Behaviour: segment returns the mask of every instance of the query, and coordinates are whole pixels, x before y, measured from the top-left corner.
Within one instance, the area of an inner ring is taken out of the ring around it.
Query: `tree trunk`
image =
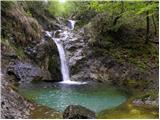
[[[121,1],[121,14],[124,13],[124,1]]]
[[[121,11],[120,15],[116,16],[113,22],[113,26],[117,24],[118,19],[122,17],[122,15],[124,12],[124,3],[125,2],[121,1]]]
[[[149,11],[146,11],[146,17],[147,15],[146,20],[146,38],[145,43],[146,45],[149,41]]]
[[[154,27],[155,32],[154,32],[156,36],[157,32],[157,29],[156,22],[153,15],[152,14],[152,19]]]

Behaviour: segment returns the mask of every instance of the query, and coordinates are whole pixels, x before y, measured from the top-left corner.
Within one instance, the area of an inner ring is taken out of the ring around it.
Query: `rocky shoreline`
[[[9,82],[13,81],[12,82],[14,81],[14,77],[12,75],[12,77],[4,75],[2,75],[1,78],[2,81],[1,82],[2,86],[1,91],[2,95],[0,96],[2,96],[1,101],[1,118],[4,119],[25,119],[29,118],[30,112],[33,108],[34,110],[34,104],[33,104],[20,95],[17,91],[16,93],[16,89],[14,85]]]

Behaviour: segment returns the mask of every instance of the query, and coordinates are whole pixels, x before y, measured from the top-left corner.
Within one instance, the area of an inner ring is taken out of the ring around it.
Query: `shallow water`
[[[124,93],[112,87],[108,87],[104,85],[92,85],[94,84],[88,85],[71,85],[59,84],[55,84],[55,85],[48,87],[37,87],[37,88],[32,85],[32,87],[28,86],[28,87],[21,89],[23,88],[20,89],[21,93],[29,99],[32,100],[37,103],[43,105],[48,106],[55,109],[59,111],[64,111],[65,108],[69,105],[81,105],[90,109],[96,112],[99,112],[105,109],[110,109],[115,107],[118,106],[126,101],[127,97]]]
[[[97,118],[102,119],[136,119],[134,118],[139,119],[158,119],[159,117],[158,107],[154,106],[145,105],[137,106],[136,106],[130,102],[127,102],[115,108],[109,110],[105,110],[99,113],[97,117]]]

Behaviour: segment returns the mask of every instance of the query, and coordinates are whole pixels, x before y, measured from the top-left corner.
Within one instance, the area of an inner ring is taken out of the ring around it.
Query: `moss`
[[[95,41],[95,43],[93,43],[94,48],[93,48],[95,55],[107,56],[109,55],[116,59],[118,62],[122,63],[127,62],[136,65],[141,71],[145,71],[149,69],[152,64],[154,64],[158,66],[158,49],[152,44],[148,44],[146,45],[142,43],[132,44],[128,45],[131,47],[127,48],[124,48],[123,45],[115,45],[117,44],[113,43],[114,39],[110,37],[107,37],[107,38],[101,41]]]
[[[45,106],[38,106],[33,110],[31,112],[30,118],[33,119],[62,119],[63,117],[62,118],[62,113],[58,112],[55,110]]]
[[[15,1],[1,1],[1,5],[2,9],[8,9],[12,8],[15,4]]]
[[[9,87],[13,90],[17,92],[18,90],[16,86],[11,84],[7,87]]]
[[[153,100],[154,100],[158,97],[158,93],[153,90],[150,90],[146,92],[142,91],[139,91],[135,93],[133,93],[133,96],[129,99],[133,99],[131,100],[136,99],[144,99],[148,97],[149,97]]]
[[[34,83],[37,83],[42,81],[42,77],[39,77],[34,79],[30,82]]]
[[[25,15],[31,17],[32,17],[32,14],[29,10],[25,12]]]
[[[24,8],[20,5],[22,4],[18,4],[18,2],[15,2],[15,6],[10,9],[9,9],[2,8],[3,13],[2,18],[2,36],[8,37],[6,36],[9,34],[13,36],[14,36],[14,40],[16,44],[24,47],[28,44],[30,44],[33,40],[37,42],[39,42],[42,36],[42,29],[38,22],[32,17],[30,17],[30,15],[29,11],[25,12],[24,13]]]
[[[125,80],[123,84],[124,85],[126,85],[124,86],[131,90],[135,92],[135,91],[140,90],[142,90],[146,88],[146,86],[148,86],[151,81],[149,80],[134,80],[128,79],[130,80]]]
[[[7,47],[9,48],[7,49],[13,49],[18,57],[21,59],[25,59],[26,57],[26,56],[22,47],[16,45],[12,43],[9,42],[11,41],[7,40],[9,39],[3,38],[1,40],[2,45],[3,44]]]
[[[18,56],[19,57],[23,59],[27,58],[26,57],[26,56],[22,47],[20,47],[16,46],[15,49],[16,53]]]
[[[153,106],[149,106],[145,105],[141,106],[136,106],[131,103],[131,101],[127,101],[127,102],[123,104],[118,107],[108,110],[105,110],[99,113],[97,116],[98,119],[158,119],[159,115],[158,108]]]
[[[52,75],[52,78],[56,81],[61,81],[62,80],[61,76],[60,63],[57,61],[60,61],[58,56],[50,56],[49,60],[48,69]]]
[[[14,47],[14,49],[16,52],[16,54],[19,58],[24,59],[26,58],[26,56],[22,47],[12,44],[10,44],[13,49]]]

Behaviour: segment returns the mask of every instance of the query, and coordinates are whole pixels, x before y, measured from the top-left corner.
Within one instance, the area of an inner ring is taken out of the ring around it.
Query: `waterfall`
[[[63,79],[64,80],[60,83],[71,84],[84,84],[87,82],[78,82],[72,81],[70,80],[69,69],[66,58],[65,53],[65,49],[64,51],[63,45],[61,39],[62,38],[56,38],[54,37],[56,32],[52,33],[53,32],[46,31],[46,33],[48,36],[52,38],[52,39],[55,43],[58,49],[59,54],[60,58],[61,66],[61,72]]]
[[[52,37],[52,39],[53,39],[56,44],[56,45],[58,49],[59,54],[61,63],[61,71],[63,79],[63,81],[70,81],[69,70],[67,63],[67,62],[64,49],[62,44],[60,40],[61,39],[55,38],[54,39],[51,35],[51,33],[50,32],[46,32],[48,36]]]
[[[73,30],[75,25],[76,21],[72,20],[68,20],[69,24],[68,22],[68,27],[72,30]]]
[[[63,77],[63,81],[70,81],[69,70],[67,63],[67,62],[64,49],[63,46],[60,41],[57,40],[59,39],[56,39],[54,40],[57,46],[59,53],[61,64],[61,72]]]

